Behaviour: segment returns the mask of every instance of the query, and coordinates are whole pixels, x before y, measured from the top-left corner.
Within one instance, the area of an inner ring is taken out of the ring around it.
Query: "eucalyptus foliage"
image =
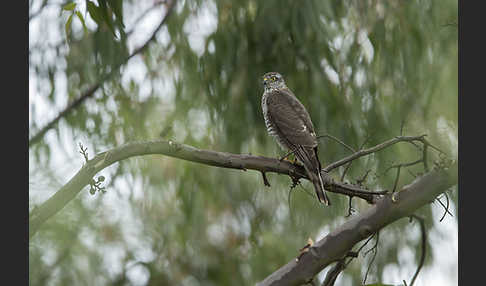
[[[30,75],[29,132],[32,137],[71,102],[101,80],[101,86],[90,98],[71,110],[29,150],[30,174],[29,209],[35,208],[68,181],[84,162],[77,143],[87,146],[88,157],[127,142],[164,138],[201,148],[236,153],[246,153],[276,157],[285,154],[266,133],[261,108],[262,74],[275,70],[284,76],[288,85],[309,111],[318,134],[335,136],[353,148],[370,147],[398,135],[427,135],[428,140],[452,157],[457,157],[458,38],[457,33],[457,0],[379,1],[341,1],[241,0],[177,1],[174,10],[147,49],[124,62],[130,53],[144,43],[167,12],[164,1],[76,1],[69,3],[31,0],[29,26],[29,69]],[[317,240],[344,222],[348,211],[348,197],[330,193],[332,207],[324,207],[315,200],[311,183],[304,181],[290,192],[290,177],[268,174],[270,188],[264,186],[260,173],[217,168],[161,156],[146,156],[126,160],[103,171],[105,192],[90,194],[88,188],[45,224],[29,242],[29,285],[252,285],[297,256],[309,237]],[[366,283],[401,283],[412,276],[420,256],[420,238],[417,224],[402,220],[381,231],[377,254]],[[370,170],[363,184],[373,190],[393,189],[397,169],[387,170],[393,164],[412,162],[420,158],[422,152],[410,144],[399,144],[391,148],[353,162],[343,181],[355,183]],[[359,285],[365,276],[372,254],[356,258],[338,278],[336,285]],[[325,165],[349,155],[350,151],[334,141],[322,137],[318,154]],[[428,231],[441,234],[439,219],[444,211],[437,202],[421,208],[418,214],[425,217]],[[405,186],[423,171],[423,164],[402,170],[398,186]],[[428,240],[426,268],[442,260],[431,251],[441,237],[436,235]],[[449,193],[452,215],[444,219],[456,223],[457,190]],[[397,266],[402,276],[394,281],[387,280],[387,270]],[[353,198],[354,215],[370,206],[365,202]],[[411,250],[413,257],[405,262],[399,255],[403,249]],[[457,280],[457,263],[451,270],[445,280]],[[331,173],[338,181],[344,171],[343,167]],[[430,165],[437,154],[431,151]],[[446,255],[458,255],[445,248]]]

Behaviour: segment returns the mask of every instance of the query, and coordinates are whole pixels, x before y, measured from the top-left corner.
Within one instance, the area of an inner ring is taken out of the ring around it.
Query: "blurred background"
[[[277,157],[285,154],[266,132],[261,107],[261,76],[268,71],[278,71],[310,113],[318,135],[331,134],[354,148],[370,147],[398,135],[428,135],[428,140],[452,157],[457,158],[458,43],[457,0],[369,1],[212,0],[204,1],[178,0],[162,26],[157,28],[170,9],[166,1],[144,0],[81,1],[29,0],[29,137],[33,137],[71,103],[96,85],[94,93],[67,113],[38,140],[29,144],[29,211],[49,198],[81,168],[84,162],[78,144],[86,146],[89,157],[125,143],[140,140],[166,139],[209,150]],[[163,156],[154,155],[127,159],[103,170],[105,193],[90,194],[88,187],[46,223],[29,242],[29,285],[253,285],[295,257],[310,237],[316,242],[348,219],[348,197],[331,193],[332,207],[319,206],[310,183],[305,180],[290,193],[291,179],[285,175],[267,174],[271,188],[264,187],[260,172],[217,168]],[[369,266],[366,283],[402,284],[413,276],[420,258],[420,229],[418,223],[404,218],[380,231],[377,255],[370,267],[373,254],[361,255],[374,245],[373,240],[338,278],[335,285],[361,285]],[[445,211],[438,201],[421,208],[417,213],[425,218],[428,240],[425,264],[414,285],[457,285],[457,191],[455,187],[448,192],[451,214],[441,219]],[[343,181],[354,183],[369,171],[364,184],[374,190],[392,189],[397,170],[385,171],[394,164],[411,162],[420,158],[421,152],[411,144],[404,143],[353,162]],[[325,165],[349,155],[349,151],[333,141],[323,138],[320,143],[319,156]],[[398,186],[409,184],[424,169],[422,164],[402,170]],[[353,199],[354,216],[370,206],[364,201]],[[339,180],[344,171],[344,166],[331,174]],[[329,268],[325,268],[315,280],[322,281]],[[433,164],[437,153],[431,152],[429,165]],[[133,53],[146,44],[144,50]]]

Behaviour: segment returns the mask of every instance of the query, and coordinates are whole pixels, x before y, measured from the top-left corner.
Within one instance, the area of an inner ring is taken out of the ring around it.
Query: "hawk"
[[[276,72],[268,72],[263,77],[264,92],[262,98],[262,108],[266,126],[268,133],[274,137],[282,149],[289,151],[302,163],[310,180],[313,184],[318,200],[326,205],[330,205],[330,202],[324,191],[324,186],[321,173],[321,165],[318,158],[317,147],[318,145],[315,131],[309,114],[303,105],[286,85],[282,76]]]

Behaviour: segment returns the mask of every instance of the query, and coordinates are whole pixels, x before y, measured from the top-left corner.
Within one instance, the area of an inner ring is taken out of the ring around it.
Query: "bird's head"
[[[263,77],[263,85],[265,90],[269,90],[276,89],[285,88],[286,86],[283,77],[279,73],[275,72],[267,72]]]

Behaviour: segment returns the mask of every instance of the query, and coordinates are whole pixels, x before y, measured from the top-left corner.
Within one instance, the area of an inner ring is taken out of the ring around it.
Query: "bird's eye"
[[[276,76],[272,76],[272,81],[276,81],[277,79],[277,77]]]

